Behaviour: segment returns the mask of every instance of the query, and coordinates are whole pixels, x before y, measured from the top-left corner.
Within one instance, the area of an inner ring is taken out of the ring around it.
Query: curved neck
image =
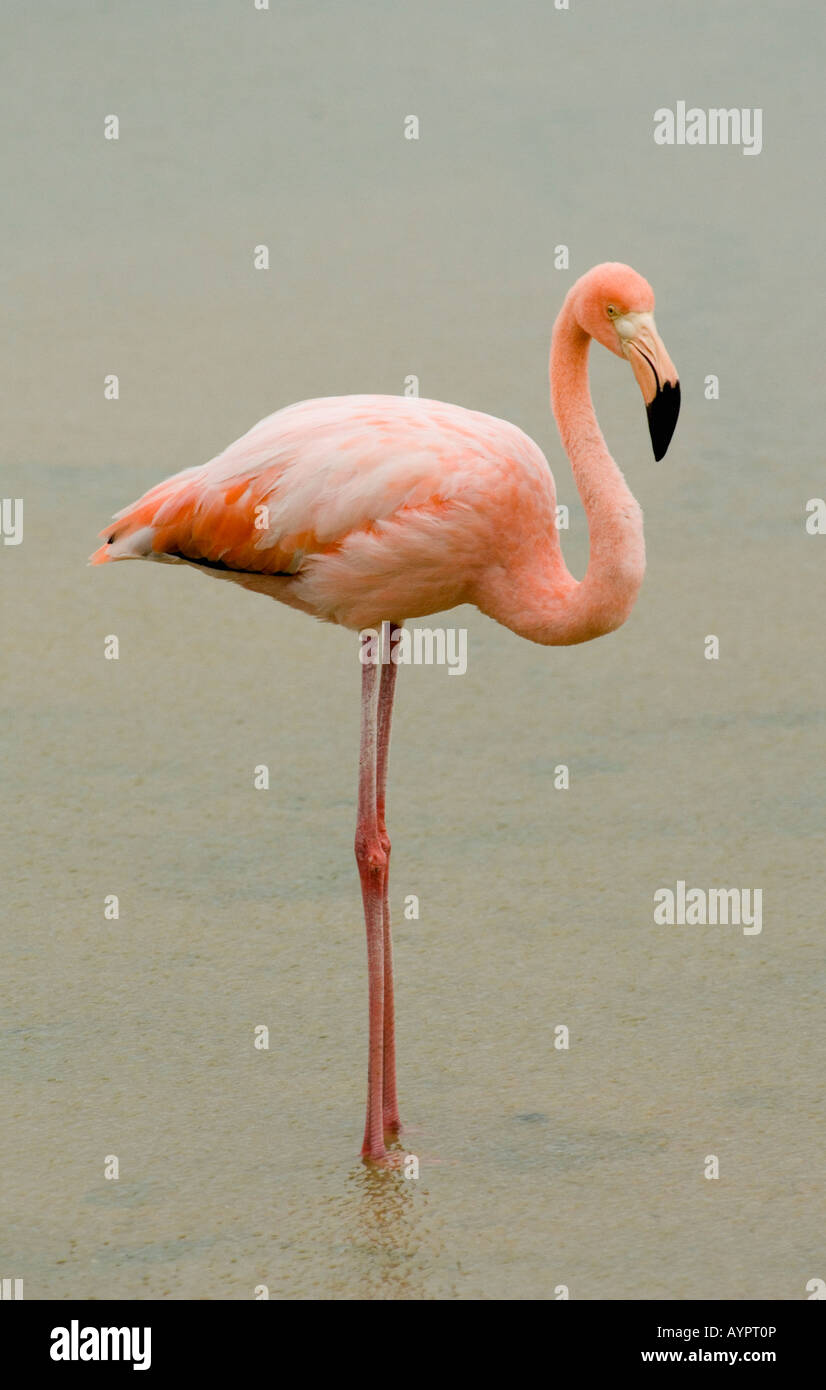
[[[608,450],[594,412],[588,381],[588,357],[591,339],[576,321],[571,305],[566,301],[555,325],[551,345],[550,368],[552,408],[586,514],[589,531],[589,565],[581,583],[572,580],[563,604],[551,618],[546,634],[533,639],[559,645],[585,641],[616,629],[626,620],[640,591],[645,569],[642,512]]]
[[[627,618],[639,593],[645,570],[642,512],[607,448],[595,415],[588,383],[589,336],[581,329],[567,299],[553,331],[550,365],[552,408],[587,517],[590,547],[588,570],[580,583],[566,569],[552,512],[548,508],[547,525],[538,525],[536,516],[527,520],[527,542],[515,548],[510,545],[500,564],[494,565],[473,600],[481,610],[522,637],[544,645],[569,645],[588,641],[618,628]]]

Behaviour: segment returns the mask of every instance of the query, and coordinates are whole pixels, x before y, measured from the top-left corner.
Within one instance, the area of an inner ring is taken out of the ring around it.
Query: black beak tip
[[[680,407],[680,385],[678,381],[673,384],[666,382],[659,390],[647,408],[649,428],[655,460],[659,461],[665,457],[677,423]]]

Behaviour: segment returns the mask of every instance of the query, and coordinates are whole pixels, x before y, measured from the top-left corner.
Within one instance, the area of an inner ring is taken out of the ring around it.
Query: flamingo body
[[[438,401],[376,395],[322,398],[291,405],[264,419],[212,461],[169,477],[115,517],[90,564],[137,558],[192,565],[333,623],[356,629],[379,628],[385,621],[391,649],[398,623],[468,602],[527,639],[550,646],[588,641],[621,626],[635,603],[645,571],[642,513],[604,442],[590,399],[587,365],[593,339],[629,362],[645,400],[655,458],[665,455],[679,412],[679,381],[653,321],[654,296],[647,282],[628,266],[610,262],[586,273],[570,290],[554,328],[551,351],[552,406],[588,520],[590,551],[587,573],[577,582],[564,566],[555,521],[555,488],[549,467],[539,447],[516,426],[494,417]],[[373,1162],[393,1162],[385,1143],[398,1137],[388,839],[385,802],[390,727],[397,667],[386,655],[380,671],[369,661],[363,665],[356,849],[367,932],[369,995],[368,1101],[362,1154]]]
[[[551,470],[541,450],[525,433],[507,421],[440,401],[365,394],[303,401],[269,415],[210,462],[171,476],[118,515],[91,564],[135,558],[192,563],[331,622],[355,629],[377,627],[383,620],[413,618],[484,599],[485,578],[521,555],[550,572],[561,558],[555,526],[555,492]]]

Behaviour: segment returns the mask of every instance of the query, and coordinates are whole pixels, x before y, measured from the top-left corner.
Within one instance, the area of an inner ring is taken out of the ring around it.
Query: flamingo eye
[[[617,313],[617,308],[612,304],[607,305],[607,313],[609,317],[616,317]]]

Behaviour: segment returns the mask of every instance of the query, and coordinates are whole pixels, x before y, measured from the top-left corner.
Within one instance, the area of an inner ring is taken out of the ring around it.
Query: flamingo
[[[468,603],[525,639],[549,646],[582,643],[617,629],[628,617],[643,581],[645,563],[642,512],[605,444],[589,395],[588,356],[592,338],[629,362],[644,397],[655,459],[664,457],[678,419],[680,396],[678,376],[654,324],[654,295],[647,281],[626,264],[604,263],[584,274],[569,290],[553,330],[550,359],[552,408],[589,524],[589,561],[584,579],[576,581],[564,563],[557,534],[555,488],[549,465],[537,444],[511,422],[436,400],[377,395],[331,397],[294,403],[265,418],[210,462],[176,473],[116,515],[90,565],[140,558],[194,567],[356,632],[381,630],[392,644],[403,622]],[[391,848],[385,818],[388,754],[397,663],[362,661],[356,853],[366,925],[369,993],[368,1095],[362,1158],[391,1167],[397,1163],[400,1122],[396,1083],[393,976],[388,873]]]

